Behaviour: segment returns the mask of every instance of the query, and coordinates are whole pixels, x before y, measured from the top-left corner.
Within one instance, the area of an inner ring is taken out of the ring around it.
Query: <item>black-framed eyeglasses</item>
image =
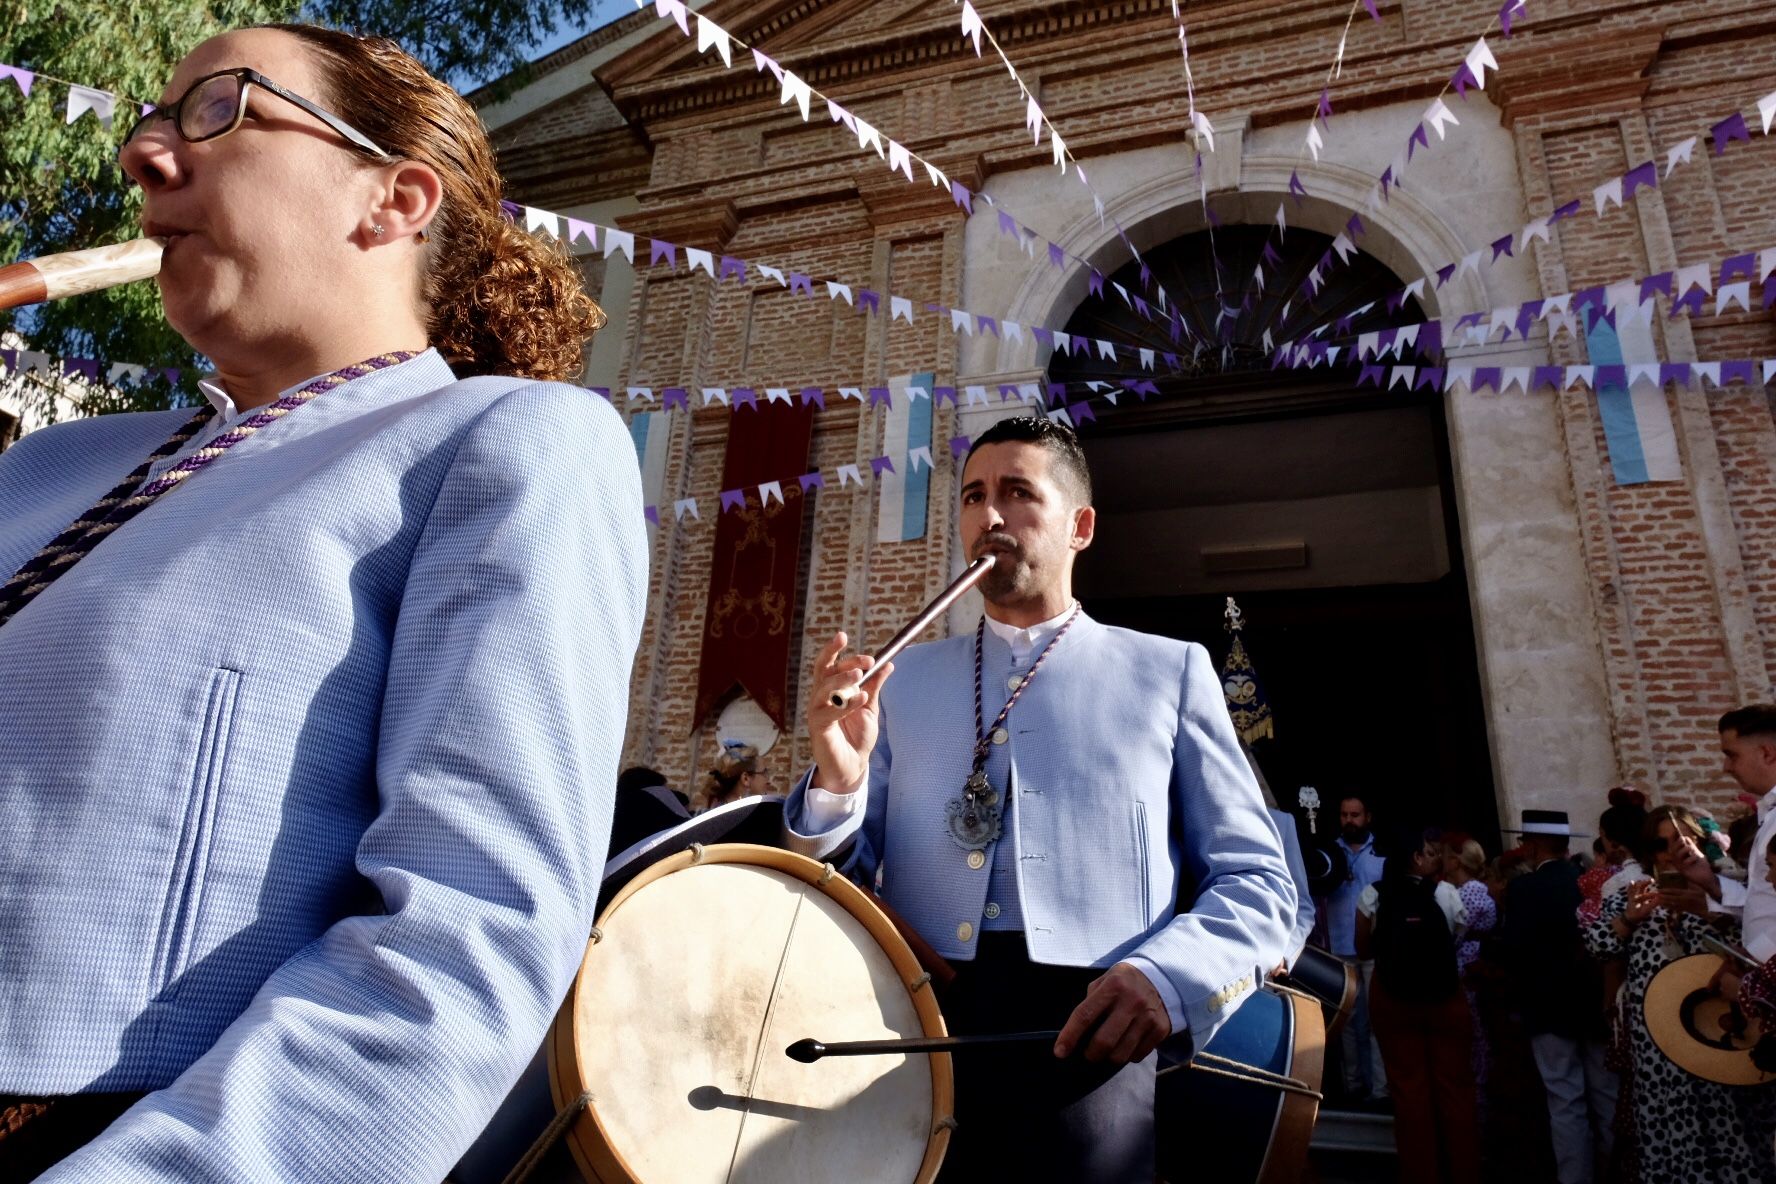
[[[245,117],[250,89],[256,86],[308,112],[346,139],[352,147],[386,161],[393,157],[352,126],[308,100],[284,88],[250,67],[239,67],[208,75],[195,81],[181,97],[169,106],[152,110],[138,120],[124,140],[125,146],[134,141],[151,122],[161,119],[171,120],[181,139],[194,143],[217,139],[237,130]]]

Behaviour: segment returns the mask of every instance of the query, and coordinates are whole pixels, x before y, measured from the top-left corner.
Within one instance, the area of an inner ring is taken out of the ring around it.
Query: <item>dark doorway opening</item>
[[[1461,828],[1498,852],[1499,824],[1443,406],[1436,393],[1354,388],[1355,370],[1272,370],[1258,341],[1268,328],[1276,341],[1326,320],[1343,317],[1352,336],[1375,324],[1415,319],[1413,307],[1385,313],[1381,301],[1400,281],[1368,256],[1355,256],[1315,301],[1281,292],[1226,315],[1216,336],[1214,258],[1226,274],[1260,252],[1267,236],[1255,227],[1219,230],[1214,257],[1201,233],[1150,252],[1146,262],[1194,323],[1205,348],[1192,352],[1185,373],[1157,375],[1161,396],[1139,402],[1128,396],[1081,433],[1097,486],[1098,538],[1079,563],[1076,591],[1090,612],[1107,623],[1204,643],[1219,664],[1231,644],[1222,623],[1227,596],[1235,597],[1246,620],[1243,639],[1275,719],[1275,738],[1257,740],[1252,749],[1280,805],[1295,810],[1299,786],[1316,787],[1322,835],[1336,829],[1337,801],[1347,791],[1370,795],[1382,834],[1424,823]],[[1068,331],[1087,336],[1119,335],[1176,351],[1162,328],[1104,301],[1090,300],[1076,312]],[[1293,229],[1279,274],[1307,273],[1330,240]],[[1092,359],[1055,356],[1051,381],[1111,379]],[[1136,265],[1112,277],[1132,292],[1143,290]]]

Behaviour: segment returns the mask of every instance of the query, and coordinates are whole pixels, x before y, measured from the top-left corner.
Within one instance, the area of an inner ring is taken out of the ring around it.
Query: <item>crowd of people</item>
[[[1662,968],[1688,955],[1738,949],[1708,984],[1708,995],[1735,1003],[1753,1033],[1776,1009],[1776,706],[1754,704],[1723,716],[1718,727],[1725,767],[1743,792],[1729,825],[1677,803],[1652,804],[1633,786],[1610,789],[1588,845],[1563,811],[1525,810],[1510,847],[1491,857],[1473,837],[1452,831],[1416,829],[1378,847],[1372,804],[1359,792],[1342,799],[1338,841],[1346,878],[1325,896],[1317,939],[1359,968],[1360,997],[1338,1043],[1343,1105],[1393,1112],[1401,1180],[1458,1184],[1490,1178],[1719,1184],[1776,1180],[1776,1083],[1727,1085],[1692,1074],[1663,1051],[1648,1022],[1648,985]],[[1749,1053],[1759,1069],[1776,1068],[1776,1036]]]

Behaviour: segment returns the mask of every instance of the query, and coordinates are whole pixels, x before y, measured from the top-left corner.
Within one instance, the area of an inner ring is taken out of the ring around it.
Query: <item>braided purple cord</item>
[[[200,412],[109,493],[22,566],[0,589],[0,627],[113,532],[139,514],[161,496],[225,454],[231,448],[325,392],[380,369],[399,364],[418,356],[416,351],[399,351],[374,357],[312,380],[213,440],[132,495],[126,496],[145,476],[155,461],[173,453],[191,439],[212,413]]]
[[[974,751],[974,769],[978,771],[984,768],[992,735],[1006,720],[1015,704],[1033,680],[1049,654],[1074,623],[1081,607],[1076,601],[1072,611],[1056,633],[1044,647],[1029,671],[1023,678],[989,728],[982,730],[982,653],[985,625],[984,615],[977,624],[974,654],[975,693],[974,703],[977,740]]]

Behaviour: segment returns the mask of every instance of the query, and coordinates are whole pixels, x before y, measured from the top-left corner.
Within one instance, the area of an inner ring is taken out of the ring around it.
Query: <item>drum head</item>
[[[648,867],[611,901],[550,1039],[551,1081],[558,1107],[590,1090],[594,1100],[567,1137],[581,1171],[600,1184],[697,1184],[734,1181],[815,1184],[841,1179],[923,1182],[933,1179],[947,1143],[952,1094],[950,1058],[943,1055],[829,1057],[807,1065],[789,1059],[784,1049],[801,1038],[836,1041],[944,1034],[942,1019],[913,955],[882,915],[851,883],[821,865],[788,851],[734,844],[684,852]]]

